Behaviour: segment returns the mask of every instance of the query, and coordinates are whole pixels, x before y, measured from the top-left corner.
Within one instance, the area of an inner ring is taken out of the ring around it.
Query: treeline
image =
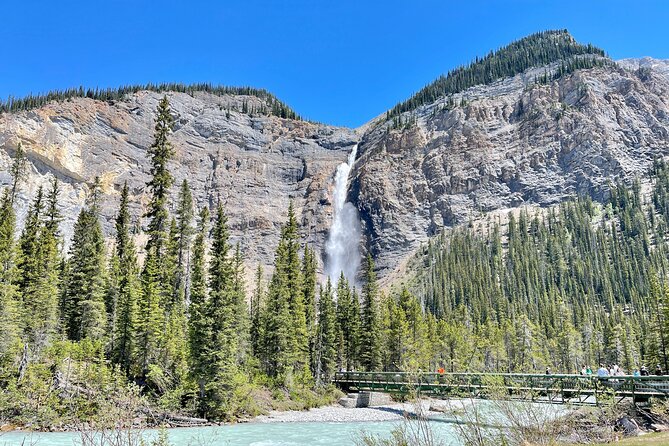
[[[504,78],[513,76],[523,72],[529,68],[546,65],[561,61],[575,69],[578,65],[582,68],[590,68],[599,64],[597,57],[605,57],[604,51],[590,44],[584,45],[580,44],[565,30],[550,30],[533,34],[512,43],[481,58],[477,58],[468,65],[459,67],[449,72],[423,88],[407,100],[396,105],[386,114],[386,120],[434,101],[442,97],[463,91],[475,85],[487,85]],[[584,55],[591,56],[576,58],[570,62],[571,57]]]
[[[151,91],[160,93],[167,92],[177,92],[191,94],[198,92],[205,92],[219,96],[228,95],[253,96],[260,98],[265,103],[259,108],[252,111],[257,114],[277,116],[283,118],[299,120],[300,116],[287,105],[266,90],[249,87],[234,87],[215,85],[208,83],[185,84],[179,83],[165,83],[157,84],[150,83],[142,85],[128,85],[117,88],[99,89],[84,89],[83,87],[52,91],[45,94],[31,95],[21,98],[10,97],[5,101],[0,103],[0,112],[15,112],[35,109],[55,101],[61,102],[74,98],[86,98],[104,101],[121,101],[128,95],[141,91]],[[244,103],[241,110],[244,114],[250,111],[248,104]]]
[[[654,183],[652,199],[644,201],[639,181],[628,187],[622,185],[612,188],[610,200],[602,206],[582,197],[542,212],[509,214],[506,226],[492,221],[480,228],[464,227],[443,234],[423,248],[414,261],[415,278],[408,287],[422,304],[412,310],[410,293],[406,290],[390,304],[390,311],[401,311],[398,326],[406,319],[410,324],[397,339],[415,339],[415,332],[422,333],[415,345],[425,348],[425,353],[407,352],[418,357],[418,364],[424,369],[442,366],[452,371],[542,372],[547,367],[560,372],[575,372],[584,364],[595,366],[602,362],[620,364],[628,373],[641,366],[669,368],[669,288],[667,281],[669,202],[669,167],[658,161],[651,170]]]
[[[369,257],[361,295],[342,277],[336,286],[337,303],[332,283],[318,287],[315,252],[299,240],[297,220],[291,203],[276,252],[272,279],[265,284],[262,268],[256,272],[255,290],[247,301],[244,268],[245,257],[238,245],[231,245],[226,214],[220,201],[211,211],[207,206],[197,209],[187,181],[180,184],[174,215],[170,215],[167,206],[174,179],[167,166],[174,152],[169,140],[173,122],[166,96],[158,105],[153,145],[147,150],[151,163],[150,198],[145,216],[145,246],[137,246],[130,215],[128,186],[122,187],[115,223],[114,243],[108,248],[99,222],[101,186],[97,180],[91,185],[86,203],[78,216],[67,256],[62,251],[63,241],[60,233],[59,186],[55,178],[48,190],[38,189],[17,240],[14,199],[24,180],[27,159],[19,146],[11,171],[13,182],[2,191],[0,214],[0,371],[0,419],[38,420],[48,425],[63,416],[94,417],[107,407],[98,395],[118,398],[134,387],[162,410],[188,412],[216,420],[232,419],[258,410],[254,397],[262,387],[271,390],[279,399],[306,399],[305,406],[317,404],[320,388],[325,390],[338,367],[377,370],[380,366],[378,295],[373,263]]]

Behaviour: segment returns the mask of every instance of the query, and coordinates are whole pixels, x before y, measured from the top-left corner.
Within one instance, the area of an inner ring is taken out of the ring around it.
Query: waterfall
[[[335,284],[342,272],[351,284],[355,283],[355,277],[361,262],[359,247],[361,235],[361,227],[357,208],[351,203],[346,201],[348,186],[348,177],[356,158],[358,145],[356,144],[349,155],[347,162],[340,164],[337,169],[335,179],[335,187],[333,195],[334,215],[325,248],[326,252],[326,262],[325,269],[327,275]]]

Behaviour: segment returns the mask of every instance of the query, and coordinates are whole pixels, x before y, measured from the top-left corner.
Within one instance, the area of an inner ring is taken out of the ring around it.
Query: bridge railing
[[[535,393],[550,397],[570,398],[575,395],[602,395],[608,393],[633,397],[669,397],[669,376],[610,376],[604,377],[567,374],[519,374],[497,373],[436,373],[386,372],[337,372],[335,376],[335,383],[342,387],[402,393],[418,392],[432,394],[483,393],[499,389],[505,389],[511,393],[524,393],[528,395]]]

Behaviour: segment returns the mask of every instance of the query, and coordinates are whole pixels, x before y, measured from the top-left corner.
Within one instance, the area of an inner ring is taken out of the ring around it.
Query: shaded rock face
[[[304,238],[317,249],[321,249],[331,221],[330,191],[336,166],[345,160],[357,137],[352,130],[298,121],[226,111],[234,102],[239,110],[243,101],[251,108],[262,101],[256,97],[218,96],[205,93],[167,93],[176,123],[171,139],[176,155],[170,166],[176,180],[170,205],[173,212],[179,185],[184,178],[189,182],[198,206],[215,205],[219,198],[223,201],[229,220],[233,242],[239,242],[251,266],[259,262],[266,266],[271,265],[288,205],[292,198]],[[17,209],[21,221],[39,186],[47,187],[53,175],[63,183],[61,197],[63,220],[61,228],[67,245],[75,220],[95,176],[101,177],[104,191],[102,217],[105,233],[113,236],[113,222],[122,185],[127,180],[131,192],[132,212],[138,227],[147,223],[142,219],[149,197],[145,185],[149,178],[149,162],[146,151],[152,142],[155,110],[162,93],[140,92],[114,104],[82,98],[48,105],[32,111],[0,115],[0,186],[10,183],[8,169],[17,144],[21,141],[29,160],[29,174],[21,189]]]
[[[549,206],[577,194],[589,194],[599,199],[606,197],[609,183],[645,175],[654,158],[669,154],[669,79],[662,63],[640,63],[651,68],[648,74],[611,66],[580,71],[544,85],[535,85],[535,77],[544,73],[542,68],[487,86],[474,87],[454,97],[455,107],[443,99],[404,115],[405,120],[414,119],[417,123],[402,129],[391,129],[389,123],[371,126],[361,139],[358,159],[353,173],[350,199],[357,204],[369,242],[368,247],[376,259],[382,276],[393,269],[422,243],[445,227],[473,219],[488,211],[528,204]]]

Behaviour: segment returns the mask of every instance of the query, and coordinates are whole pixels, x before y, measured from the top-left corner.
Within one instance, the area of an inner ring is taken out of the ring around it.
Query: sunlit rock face
[[[380,118],[356,130],[226,110],[259,105],[261,99],[249,96],[217,96],[206,93],[168,93],[175,120],[175,129],[171,138],[177,155],[171,165],[176,181],[173,198],[182,179],[188,179],[199,206],[223,201],[229,218],[233,242],[240,242],[251,270],[258,262],[270,269],[289,200],[294,203],[303,237],[317,250],[322,274],[328,256],[325,246],[332,231],[334,202],[343,198],[342,215],[353,216],[351,222],[339,222],[347,232],[360,218],[360,254],[373,253],[381,277],[387,277],[419,246],[444,228],[481,217],[485,212],[528,204],[547,206],[581,193],[606,198],[609,183],[645,175],[654,158],[669,154],[669,62],[645,58],[621,61],[619,65],[578,71],[542,86],[534,82],[544,71],[543,67],[485,86],[477,86],[454,96],[452,103],[443,98],[407,114],[416,124],[400,129]],[[142,218],[147,201],[148,161],[145,153],[152,140],[155,108],[162,94],[144,91],[112,103],[80,98],[52,104],[30,111],[0,115],[0,184],[9,184],[8,166],[19,141],[28,152],[31,173],[21,189],[17,209],[22,219],[39,185],[46,185],[54,175],[62,182],[63,239],[69,239],[74,221],[89,188],[85,185],[99,175],[105,192],[102,214],[106,234],[113,235],[113,221],[121,185],[127,180],[131,190],[132,212],[138,227],[146,223]],[[346,177],[346,188],[336,189],[338,167],[345,163],[357,143],[357,157]],[[338,267],[352,263],[343,257]]]
[[[255,116],[227,110],[246,102],[249,108],[262,100],[249,96],[217,96],[206,93],[167,93],[176,123],[171,139],[176,155],[170,167],[176,179],[170,206],[174,209],[178,185],[187,178],[199,206],[214,205],[220,198],[229,218],[233,242],[239,242],[252,268],[257,262],[270,267],[289,203],[293,201],[304,238],[321,253],[332,218],[331,200],[334,174],[338,165],[346,160],[357,139],[352,130],[268,116]],[[152,141],[155,109],[162,94],[144,91],[128,96],[126,100],[110,103],[81,98],[48,105],[32,111],[0,114],[0,184],[9,184],[8,168],[17,145],[21,142],[30,161],[28,178],[22,185],[17,208],[22,219],[40,184],[46,187],[54,175],[62,183],[62,230],[65,240],[69,239],[76,216],[84,202],[90,182],[97,176],[101,178],[105,194],[102,215],[105,232],[113,236],[113,222],[121,187],[127,181],[131,191],[132,213],[138,226],[146,224],[142,218],[148,198],[147,188],[149,165],[146,152]]]
[[[669,154],[669,65],[667,61],[643,60],[635,62],[627,60],[623,65],[578,71],[542,86],[534,81],[545,69],[535,69],[491,85],[474,87],[454,97],[454,107],[442,99],[406,114],[404,120],[415,119],[416,124],[406,129],[391,129],[387,123],[371,127],[361,138],[356,165],[352,173],[350,197],[358,207],[371,250],[383,275],[397,267],[408,254],[443,228],[481,217],[487,211],[529,204],[548,206],[578,194],[589,194],[599,199],[606,196],[609,183],[645,175],[654,158]]]

